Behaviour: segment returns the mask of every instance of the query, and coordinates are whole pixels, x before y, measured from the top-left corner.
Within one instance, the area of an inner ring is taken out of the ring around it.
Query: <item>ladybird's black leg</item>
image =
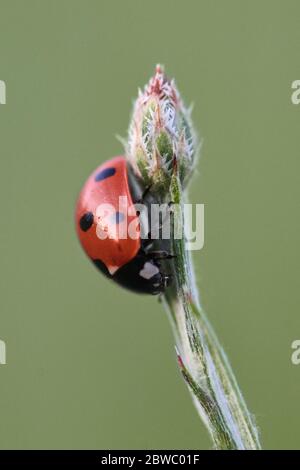
[[[147,239],[145,239],[140,249],[143,254],[148,258],[152,258],[156,260],[160,260],[169,259],[175,258],[176,256],[165,250],[151,250],[155,240]]]
[[[143,201],[151,189],[153,185],[153,183],[152,183],[146,187],[142,195],[142,199]]]
[[[172,275],[163,274],[165,275],[162,276],[163,288],[165,289],[169,286],[172,280]]]
[[[177,257],[177,255],[174,255],[165,250],[158,250],[148,251],[148,246],[141,247],[140,250],[146,257],[147,258],[155,260],[155,262],[157,262],[161,260],[165,260],[172,259]],[[160,264],[158,263],[157,263],[158,265]]]
[[[142,245],[140,251],[148,258],[152,258],[156,261],[161,260],[171,259],[177,257],[165,250],[152,250],[153,244],[160,239],[157,238],[151,239],[152,230],[150,230],[147,235],[147,237],[142,239]],[[165,216],[164,220],[160,223],[158,229],[161,230],[165,222],[167,216]],[[168,203],[169,208],[174,204],[173,200]],[[149,192],[151,185],[146,188],[145,193]],[[174,215],[173,210],[170,210],[170,214],[171,218]],[[137,214],[140,215],[140,214],[137,210]]]
[[[159,294],[159,300],[161,303],[163,294],[166,289],[170,284],[172,280],[173,276],[170,274],[161,273],[161,281],[159,286],[159,290],[156,292],[154,293]]]
[[[172,209],[170,209],[174,203],[173,201],[170,201],[168,204],[169,211],[170,217],[173,217],[174,215],[174,213]],[[159,232],[162,229],[167,217],[167,214],[162,222],[159,223],[158,230]],[[152,230],[150,230],[147,235],[147,238],[150,239],[151,239],[151,236]]]
[[[159,302],[162,302],[162,296],[166,288],[169,286],[172,279],[172,277],[171,275],[163,274],[161,276],[161,282],[158,290],[152,292],[154,296],[155,295],[156,295],[160,296],[158,298]]]
[[[147,257],[148,254],[153,246],[154,242],[153,240],[149,239],[143,239],[142,242],[140,249],[140,251],[143,255]]]
[[[140,198],[134,201],[135,204],[143,204],[145,198],[148,194],[151,189],[151,188],[153,185],[152,183],[146,187],[142,194]]]
[[[171,259],[175,258],[177,256],[172,254],[167,251],[163,250],[157,250],[153,251],[149,251],[145,253],[147,257],[152,258],[156,261],[158,260],[162,260]]]

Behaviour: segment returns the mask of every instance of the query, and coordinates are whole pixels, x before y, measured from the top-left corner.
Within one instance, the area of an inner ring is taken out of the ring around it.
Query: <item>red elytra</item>
[[[126,159],[122,156],[117,156],[99,166],[91,175],[86,182],[78,198],[76,209],[76,228],[79,239],[84,250],[89,257],[93,260],[101,260],[107,268],[110,274],[113,275],[115,271],[129,262],[136,256],[141,246],[141,242],[139,234],[138,216],[133,208],[133,202],[128,182]],[[119,230],[116,230],[116,221],[112,214],[107,213],[104,218],[103,211],[99,210],[99,205],[108,204],[114,208],[117,217],[122,216],[117,225]],[[134,238],[128,237],[127,227],[133,222],[136,226],[137,236]],[[103,239],[99,238],[100,232],[105,232],[111,235]],[[119,197],[122,196],[122,213],[119,212]],[[120,238],[120,233],[124,234],[125,229],[126,238]],[[132,207],[130,213],[127,213],[128,207]]]

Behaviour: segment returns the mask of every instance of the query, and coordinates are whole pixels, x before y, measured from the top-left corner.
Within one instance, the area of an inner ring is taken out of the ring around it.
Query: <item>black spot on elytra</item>
[[[94,218],[93,217],[93,213],[91,212],[86,212],[80,219],[79,224],[82,231],[86,232],[92,226]]]
[[[105,179],[114,175],[116,171],[116,169],[112,167],[108,168],[107,168],[99,172],[95,177],[95,181],[98,182],[99,182]]]
[[[118,224],[124,220],[125,219],[125,215],[121,212],[118,212],[118,211],[114,214],[113,214],[112,218],[111,218],[113,223]]]

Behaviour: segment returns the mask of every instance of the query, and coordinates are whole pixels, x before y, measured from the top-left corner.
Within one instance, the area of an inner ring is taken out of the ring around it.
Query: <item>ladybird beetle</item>
[[[162,271],[160,260],[172,257],[167,250],[151,251],[151,240],[141,237],[142,220],[134,205],[139,202],[144,203],[147,198],[146,194],[149,190],[143,191],[124,156],[119,156],[107,161],[98,167],[87,180],[79,196],[76,207],[76,229],[81,244],[88,257],[92,260],[96,267],[108,277],[127,289],[140,293],[158,294],[163,292],[170,282],[170,277]],[[122,232],[127,234],[127,229],[131,224],[135,229],[135,237],[122,236]],[[121,212],[120,210],[120,196],[123,203]],[[134,209],[128,212],[129,207]]]

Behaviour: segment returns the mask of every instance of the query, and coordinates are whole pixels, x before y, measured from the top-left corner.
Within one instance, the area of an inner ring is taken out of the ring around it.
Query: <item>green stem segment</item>
[[[194,272],[190,252],[186,250],[186,244],[184,236],[184,227],[183,210],[184,196],[178,176],[173,174],[170,189],[171,199],[174,203],[174,218],[172,244],[173,253],[177,256],[169,263],[173,280],[172,284],[166,291],[163,298],[170,318],[175,335],[179,367],[191,393],[197,409],[213,440],[216,449],[260,450],[258,432],[253,419],[248,410],[238,386],[228,361],[199,303],[197,290],[194,281]],[[174,234],[174,224],[178,224],[175,231],[182,234],[181,238],[175,239]]]
[[[260,449],[258,432],[244,401],[225,355],[216,338],[200,306],[194,276],[192,261],[183,236],[185,225],[183,207],[185,195],[183,189],[192,175],[197,156],[198,140],[193,129],[189,111],[185,107],[173,80],[169,80],[159,64],[153,76],[135,102],[126,149],[126,154],[135,174],[145,188],[150,185],[153,194],[159,203],[174,201],[174,216],[173,235],[171,240],[172,250],[176,257],[171,261],[166,261],[172,275],[172,283],[166,290],[163,297],[171,320],[176,339],[179,366],[192,395],[197,408],[213,439],[216,449]]]

